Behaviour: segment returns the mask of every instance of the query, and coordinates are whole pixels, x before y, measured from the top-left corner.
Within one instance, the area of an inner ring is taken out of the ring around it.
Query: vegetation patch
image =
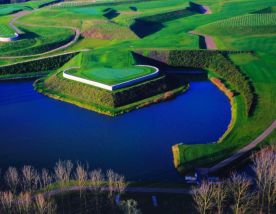
[[[78,54],[78,52],[74,52],[72,53],[68,53],[54,56],[46,57],[38,59],[22,62],[3,66],[0,67],[0,79],[10,78],[13,77],[17,77],[17,74],[21,76],[25,74],[29,76],[32,74],[37,75],[35,74],[40,73],[44,71],[49,71],[57,69],[67,62],[76,55]]]
[[[199,28],[199,30],[207,34],[216,35],[225,35],[229,34],[229,35],[252,34],[256,34],[275,33],[276,31],[276,13],[261,13],[257,14],[251,14],[240,16],[235,17],[212,23],[203,27]]]
[[[19,27],[25,34],[20,35],[20,40],[15,41],[11,43],[0,43],[1,53],[0,51],[0,56],[16,56],[29,55],[38,54],[52,50],[57,48],[68,43],[73,39],[74,35],[73,31],[70,29],[62,29],[57,30],[56,28],[40,27],[31,27]]]
[[[102,20],[98,21],[93,21],[91,27],[85,30],[82,34],[83,37],[88,38],[99,39],[108,40],[112,39],[117,40],[123,40],[136,39],[138,38],[128,27],[120,25],[116,23],[108,21]]]
[[[0,24],[0,37],[8,38],[13,37],[15,36],[15,32],[10,28],[6,25],[2,24]]]

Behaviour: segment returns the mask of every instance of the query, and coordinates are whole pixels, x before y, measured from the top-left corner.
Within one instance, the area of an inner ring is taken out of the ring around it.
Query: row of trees
[[[101,169],[97,169],[90,171],[88,166],[80,163],[73,164],[72,162],[67,160],[68,161],[58,161],[55,165],[53,172],[43,168],[40,172],[31,166],[24,166],[19,170],[14,167],[9,167],[1,177],[0,206],[0,213],[4,212],[5,213],[56,213],[56,206],[52,196],[58,195],[64,193],[66,188],[74,188],[80,192],[80,200],[86,200],[85,193],[88,191],[98,196],[104,192],[107,193],[111,203],[114,203],[114,196],[122,194],[125,190],[126,186],[126,182],[124,176],[120,175],[112,170],[109,170],[104,174]],[[51,189],[55,189],[55,191],[50,191]]]
[[[55,70],[59,68],[71,59],[76,55],[79,53],[77,52],[73,52],[75,53],[69,53],[56,56],[53,56],[45,58],[38,59],[30,61],[22,62],[9,65],[1,66],[0,69],[0,75],[16,74],[20,74],[32,72],[39,72],[46,71]]]
[[[250,115],[254,109],[254,105],[256,101],[255,91],[252,85],[248,79],[232,61],[228,57],[229,52],[214,51],[202,50],[180,50],[176,51],[170,51],[169,53],[168,64],[173,66],[180,67],[189,67],[194,68],[209,69],[212,71],[217,73],[224,79],[234,86],[235,90],[237,90],[244,98],[246,105],[247,114]]]
[[[236,173],[232,173],[229,179],[221,181],[220,183],[215,183],[203,181],[200,187],[194,189],[194,202],[199,213],[224,213],[228,212],[238,214],[245,213],[276,213],[276,146],[270,146],[265,148],[264,148],[259,152],[252,156],[252,160],[253,164],[252,168],[255,174],[254,178],[247,177],[244,175],[240,175]]]

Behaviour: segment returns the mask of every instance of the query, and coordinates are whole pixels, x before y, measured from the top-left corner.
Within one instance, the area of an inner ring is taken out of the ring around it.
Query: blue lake
[[[231,118],[230,105],[226,96],[208,81],[198,81],[191,82],[189,91],[172,100],[144,108],[113,118],[79,108],[73,105],[48,98],[34,91],[32,85],[33,81],[10,81],[0,83],[0,168],[4,169],[10,165],[20,167],[25,164],[30,164],[40,168],[51,168],[58,159],[68,159],[76,161],[87,162],[91,168],[101,168],[105,170],[111,168],[120,173],[124,174],[128,180],[151,180],[174,181],[182,179],[173,167],[171,146],[181,142],[189,144],[208,143],[216,141],[226,130]]]

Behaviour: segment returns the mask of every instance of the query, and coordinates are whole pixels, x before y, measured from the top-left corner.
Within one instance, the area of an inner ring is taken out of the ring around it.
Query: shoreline
[[[235,102],[235,97],[232,91],[226,87],[224,83],[223,84],[219,78],[212,77],[208,79],[219,89],[219,90],[223,92],[228,99],[229,99],[231,108],[231,119],[227,129],[224,133],[219,139],[216,143],[220,143],[226,138],[233,128],[237,118],[237,106]]]
[[[214,144],[218,144],[220,143],[229,135],[233,128],[236,122],[237,116],[237,112],[236,114],[237,109],[237,105],[235,101],[235,97],[232,91],[225,86],[225,84],[223,84],[219,78],[214,77],[210,77],[209,80],[211,82],[221,91],[224,93],[224,94],[228,99],[230,103],[231,113],[231,119],[226,130],[223,134]],[[174,166],[179,173],[182,174],[183,172],[182,168],[180,168],[181,164],[180,163],[180,151],[179,146],[182,145],[183,145],[183,143],[179,143],[172,146],[173,160]]]
[[[114,108],[114,112],[112,112],[111,108],[109,111],[108,109],[104,110],[100,108],[98,108],[95,104],[93,105],[76,100],[72,99],[71,99],[65,95],[61,94],[56,94],[46,91],[48,90],[43,89],[43,85],[39,84],[43,84],[42,79],[39,79],[35,81],[33,85],[35,90],[43,95],[56,100],[72,104],[78,107],[108,116],[114,117],[135,110],[155,104],[170,100],[185,92],[189,89],[189,84],[164,92],[135,102],[127,105],[116,108]]]

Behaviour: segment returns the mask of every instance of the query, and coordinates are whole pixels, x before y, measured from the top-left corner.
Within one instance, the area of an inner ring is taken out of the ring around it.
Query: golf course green
[[[69,72],[68,73],[73,75],[87,79],[106,84],[112,85],[124,82],[141,77],[146,76],[144,75],[152,74],[155,70],[151,68],[147,67],[142,67],[124,68],[120,69],[108,68],[103,68],[99,67],[101,68],[94,68],[86,70],[75,69],[69,70]]]

